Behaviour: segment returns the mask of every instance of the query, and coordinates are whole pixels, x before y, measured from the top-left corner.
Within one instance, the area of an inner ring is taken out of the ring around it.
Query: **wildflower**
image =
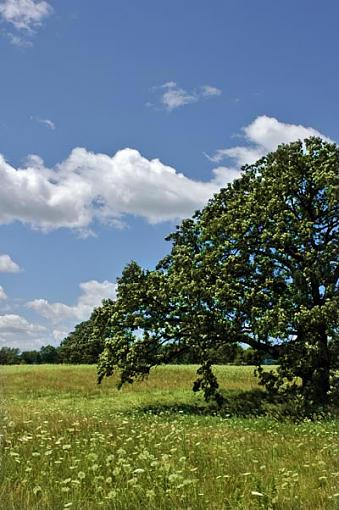
[[[115,490],[111,490],[107,495],[107,497],[105,498],[110,499],[114,499],[117,495],[117,491]]]
[[[87,455],[87,459],[92,461],[96,461],[98,459],[98,455],[96,453],[92,452],[91,452]]]
[[[146,490],[146,497],[150,499],[154,498],[155,496],[155,491],[152,489],[148,490]]]
[[[41,491],[42,493],[42,489],[41,486],[35,486],[33,489],[33,494],[36,495],[38,495]]]

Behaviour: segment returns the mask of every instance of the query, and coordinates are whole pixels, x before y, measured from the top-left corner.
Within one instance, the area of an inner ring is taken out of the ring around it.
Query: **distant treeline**
[[[97,338],[93,333],[93,323],[91,319],[77,325],[74,330],[61,343],[57,348],[51,345],[44,346],[39,350],[29,350],[21,352],[18,348],[8,347],[4,347],[0,348],[0,365],[27,364],[96,364],[99,356],[103,350],[105,342],[103,338]],[[235,364],[254,365],[259,361],[269,363],[274,362],[274,360],[265,359],[265,356],[250,348],[245,349],[240,345],[225,344],[222,348],[211,350],[210,355],[214,364],[225,364],[230,363]],[[178,357],[171,356],[171,364],[191,364],[200,363],[201,360],[197,359],[191,351],[186,353],[178,353]],[[166,351],[170,347],[166,345],[162,348]]]

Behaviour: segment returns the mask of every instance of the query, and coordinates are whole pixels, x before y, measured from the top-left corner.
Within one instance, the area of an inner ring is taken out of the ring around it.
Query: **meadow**
[[[326,510],[339,508],[339,460],[338,423],[334,420],[294,422],[262,416],[253,417],[226,415],[221,416],[205,409],[201,395],[191,392],[196,366],[167,366],[156,368],[147,380],[116,390],[114,379],[107,380],[100,386],[96,386],[96,370],[94,366],[71,366],[63,365],[27,366],[0,366],[0,506],[2,510],[69,509],[76,510],[115,509],[120,510],[161,509],[204,509]],[[257,382],[253,375],[253,367],[228,367],[215,367],[221,386],[231,399],[257,389]]]

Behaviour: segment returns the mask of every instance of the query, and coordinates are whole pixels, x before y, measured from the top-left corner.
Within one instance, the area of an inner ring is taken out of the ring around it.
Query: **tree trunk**
[[[317,332],[315,333],[316,337],[316,344],[317,348],[316,353],[316,357],[313,363],[313,368],[311,378],[310,376],[310,372],[306,372],[303,378],[302,384],[308,400],[312,400],[316,405],[326,405],[328,398],[328,393],[330,389],[330,359],[328,347],[328,341],[325,326],[320,325]]]

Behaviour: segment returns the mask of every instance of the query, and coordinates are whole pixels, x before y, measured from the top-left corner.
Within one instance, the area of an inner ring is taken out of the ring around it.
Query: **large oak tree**
[[[119,368],[122,383],[148,373],[151,367],[188,350],[194,350],[202,363],[194,389],[204,389],[206,397],[220,398],[217,381],[212,373],[210,351],[222,345],[242,342],[272,357],[279,359],[280,365],[277,373],[260,371],[262,380],[270,391],[292,391],[301,393],[308,402],[325,404],[330,390],[331,369],[338,364],[334,357],[338,349],[338,199],[339,151],[337,146],[316,138],[312,138],[280,147],[254,164],[243,168],[242,176],[222,190],[200,211],[190,219],[184,221],[168,239],[173,243],[171,251],[153,272],[142,270],[135,262],[127,266],[119,282],[117,300],[105,313],[109,334],[99,368],[99,379]]]

